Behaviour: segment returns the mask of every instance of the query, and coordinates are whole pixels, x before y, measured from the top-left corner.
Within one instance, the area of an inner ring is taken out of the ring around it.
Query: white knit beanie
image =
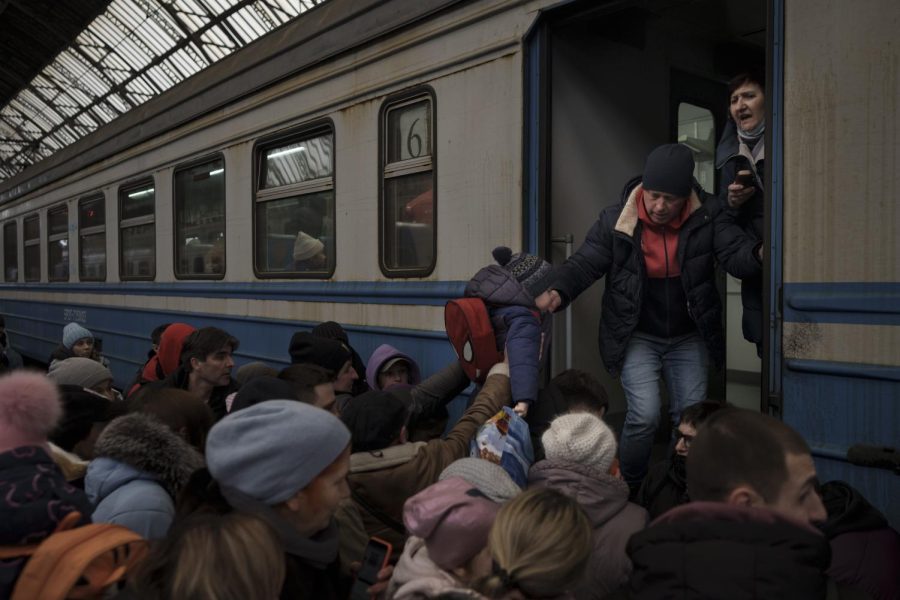
[[[614,433],[601,419],[590,413],[573,413],[560,416],[554,419],[542,437],[546,458],[550,460],[584,465],[607,474],[616,456],[617,445]]]
[[[309,259],[315,256],[324,250],[324,244],[319,240],[301,231],[300,230],[295,238],[292,257],[294,261],[300,261]]]

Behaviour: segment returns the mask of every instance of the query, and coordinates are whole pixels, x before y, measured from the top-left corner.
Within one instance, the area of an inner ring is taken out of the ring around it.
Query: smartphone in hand
[[[755,179],[752,172],[748,170],[742,170],[737,172],[734,183],[747,187],[753,186],[755,183]]]
[[[377,582],[378,573],[388,565],[392,552],[392,544],[378,538],[372,537],[367,544],[360,569],[351,589],[350,600],[371,600],[368,588]]]

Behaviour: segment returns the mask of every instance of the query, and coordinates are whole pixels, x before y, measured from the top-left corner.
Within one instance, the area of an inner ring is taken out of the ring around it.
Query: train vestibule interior
[[[727,80],[750,67],[764,73],[766,56],[766,2],[759,0],[650,1],[629,3],[587,1],[572,3],[543,15],[542,103],[545,111],[540,139],[546,173],[539,212],[544,226],[541,241],[557,265],[567,257],[566,236],[572,236],[575,251],[603,207],[619,202],[624,183],[641,172],[646,154],[659,144],[678,140],[695,150],[696,177],[707,192],[718,192],[714,162],[715,148],[728,114]],[[727,348],[726,369],[710,373],[709,397],[759,410],[761,362],[754,345],[744,340],[741,327],[740,281],[719,273],[720,290],[725,305]],[[603,281],[586,290],[572,306],[570,340],[563,313],[555,320],[552,373],[558,373],[570,364],[599,376],[609,392],[611,419],[624,418],[625,403],[621,388],[603,369],[598,352],[597,334]]]

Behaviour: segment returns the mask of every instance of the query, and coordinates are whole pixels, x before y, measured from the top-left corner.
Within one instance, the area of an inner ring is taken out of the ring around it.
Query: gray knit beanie
[[[62,342],[64,347],[71,350],[75,343],[80,340],[86,338],[93,339],[93,334],[87,329],[79,324],[74,322],[71,322],[65,326],[63,330]]]
[[[446,467],[439,476],[439,481],[454,477],[459,477],[467,482],[493,501],[501,503],[510,500],[523,491],[512,479],[502,466],[481,458],[467,457],[455,461]]]
[[[229,488],[271,506],[284,502],[303,489],[336,460],[350,445],[350,433],[339,419],[325,410],[292,400],[269,400],[229,414],[210,429],[206,444],[206,457],[208,469],[221,488],[227,500]]]
[[[98,362],[89,358],[73,357],[61,361],[57,360],[51,364],[47,376],[58,385],[73,385],[85,388],[93,388],[106,380],[112,380],[113,376],[110,370]]]
[[[583,465],[607,474],[616,456],[617,445],[614,433],[601,419],[590,413],[572,413],[558,417],[551,422],[550,426],[542,437],[546,458],[553,461]]]

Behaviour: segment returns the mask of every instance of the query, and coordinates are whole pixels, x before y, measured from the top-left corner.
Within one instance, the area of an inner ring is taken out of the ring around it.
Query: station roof
[[[79,0],[73,3],[56,0],[0,0],[0,181],[7,180],[30,165],[48,157],[81,138],[326,0]]]

